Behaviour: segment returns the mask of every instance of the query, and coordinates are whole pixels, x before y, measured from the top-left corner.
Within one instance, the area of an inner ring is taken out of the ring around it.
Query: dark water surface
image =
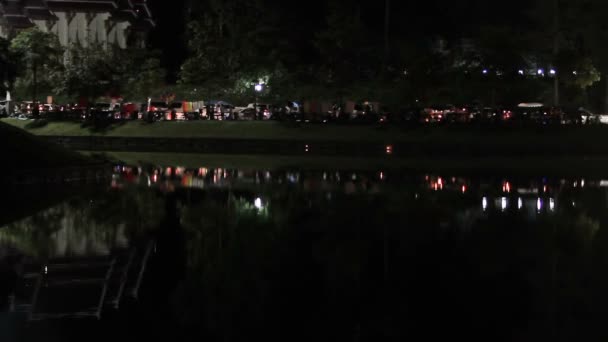
[[[106,341],[111,339],[152,340],[168,335],[175,341],[241,341],[257,339],[269,341],[388,341],[474,338],[501,341],[553,340],[558,341],[605,340],[608,307],[608,181],[600,178],[518,177],[492,177],[386,172],[206,169],[116,165],[111,184],[76,195],[0,228],[0,307],[0,341]]]

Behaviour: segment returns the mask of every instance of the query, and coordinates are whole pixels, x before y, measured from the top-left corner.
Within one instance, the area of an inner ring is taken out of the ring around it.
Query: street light
[[[256,83],[254,87],[255,93],[254,113],[256,121],[257,120],[260,119],[258,115],[258,107],[257,109],[258,103],[258,93],[262,92],[263,88],[263,84],[259,83]]]

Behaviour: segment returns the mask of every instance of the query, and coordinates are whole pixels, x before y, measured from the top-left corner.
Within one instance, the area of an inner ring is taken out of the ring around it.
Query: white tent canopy
[[[544,107],[544,104],[540,103],[521,103],[517,106],[520,108],[539,108]]]

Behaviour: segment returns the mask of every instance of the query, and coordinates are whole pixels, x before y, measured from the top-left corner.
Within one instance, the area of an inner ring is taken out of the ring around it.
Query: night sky
[[[524,0],[499,0],[490,2],[482,0],[435,0],[413,1],[391,0],[391,34],[406,39],[423,39],[435,35],[439,35],[451,38],[474,35],[482,24],[488,23],[517,26],[522,24],[521,19],[528,2]],[[149,47],[163,51],[162,63],[175,77],[182,62],[186,57],[185,16],[187,0],[147,0],[157,24],[149,38]],[[324,9],[326,0],[309,0],[303,1],[279,2],[281,7],[290,12],[286,18],[297,13],[299,26],[302,31],[313,31],[323,24],[325,18]],[[357,3],[361,4],[366,26],[373,32],[382,33],[383,26],[384,0],[350,0],[353,4]],[[265,0],[271,2],[278,0]]]
[[[149,39],[149,46],[153,49],[157,49],[162,51],[162,63],[173,76],[169,78],[175,78],[180,65],[186,55],[185,20],[184,22],[185,0],[148,0],[148,4],[153,14],[156,23],[156,27],[151,33]]]

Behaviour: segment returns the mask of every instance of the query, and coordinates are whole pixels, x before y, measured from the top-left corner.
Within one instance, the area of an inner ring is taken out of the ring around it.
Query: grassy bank
[[[389,138],[405,138],[400,131],[391,129],[387,130],[370,127],[351,127],[320,125],[310,125],[295,127],[276,122],[232,122],[204,121],[182,122],[157,122],[151,124],[139,121],[134,121],[114,124],[100,130],[83,127],[80,123],[70,122],[51,122],[40,126],[31,121],[23,121],[12,119],[2,119],[2,121],[16,127],[24,129],[36,135],[85,136],[93,135],[97,136],[130,137],[159,137],[166,138],[177,137],[255,139],[298,140],[323,140],[332,139],[346,141],[377,141]]]
[[[3,148],[2,167],[2,172],[24,169],[39,169],[81,165],[92,162],[91,159],[78,153],[44,141],[33,135],[9,125],[0,122],[0,144]]]
[[[240,122],[197,121],[187,122],[159,122],[150,124],[139,121],[134,121],[114,124],[100,130],[95,130],[75,122],[53,122],[37,124],[33,121],[23,121],[12,119],[2,119],[1,121],[37,135],[56,136],[92,136],[131,137],[150,137],[169,138],[173,137],[255,139],[326,141],[366,141],[375,142],[442,141],[465,142],[476,141],[480,143],[501,141],[506,143],[565,142],[589,141],[595,139],[595,143],[602,143],[608,145],[608,126],[592,126],[570,127],[565,126],[549,127],[503,127],[455,126],[403,128],[392,126],[384,127],[372,126],[307,124],[298,126],[276,122],[260,122],[256,121]]]
[[[86,137],[91,136],[110,137],[157,138],[215,138],[263,141],[310,143],[314,146],[318,142],[353,143],[343,155],[355,155],[364,148],[376,144],[394,144],[396,153],[405,157],[410,156],[436,158],[440,156],[463,157],[482,157],[490,159],[497,156],[515,158],[525,155],[541,157],[553,156],[568,157],[595,156],[608,157],[608,126],[553,126],[516,127],[478,126],[429,126],[410,128],[396,127],[323,125],[317,124],[295,126],[277,122],[223,122],[211,121],[143,123],[138,121],[115,124],[101,131],[83,127],[79,123],[55,122],[37,124],[32,121],[22,121],[11,119],[5,119],[1,121],[36,135],[45,136],[63,136]],[[267,148],[269,152],[279,150],[260,143],[261,148]],[[229,153],[219,148],[216,153]],[[319,150],[313,147],[313,152]],[[239,154],[249,153],[244,151]]]

